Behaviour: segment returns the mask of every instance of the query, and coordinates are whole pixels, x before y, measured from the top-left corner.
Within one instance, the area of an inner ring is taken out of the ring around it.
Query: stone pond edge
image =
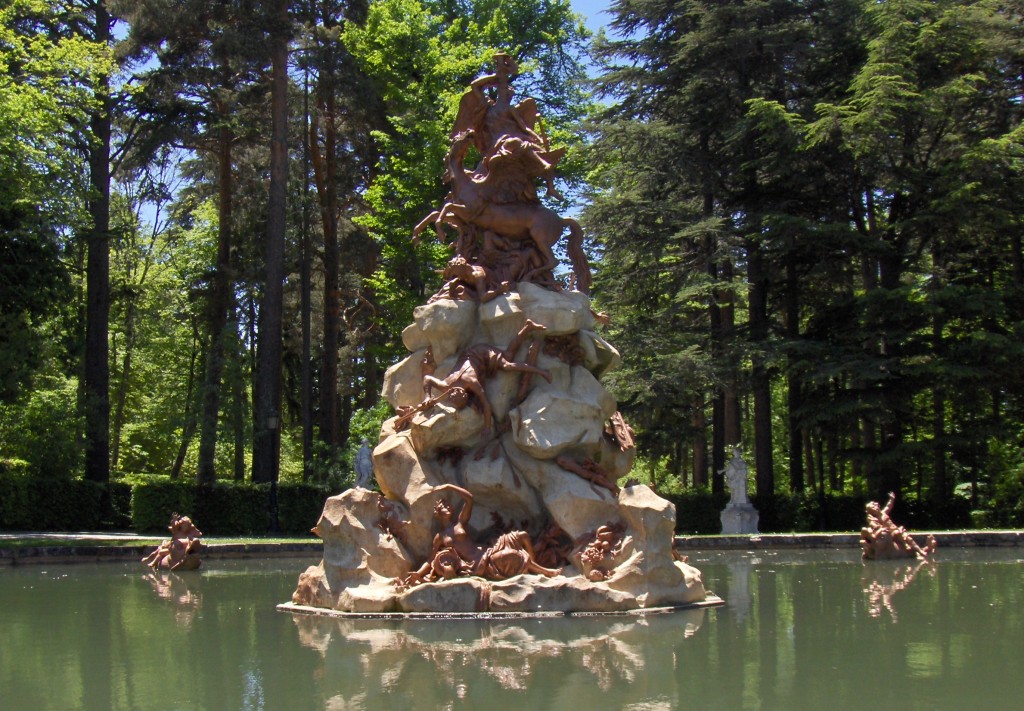
[[[859,533],[801,533],[797,534],[760,534],[717,536],[675,536],[675,547],[682,551],[844,548],[858,548]],[[103,562],[121,562],[140,559],[153,550],[155,545],[127,544],[120,545],[29,546],[0,549],[0,565],[49,564]],[[322,554],[322,541],[312,541],[307,543],[291,543],[205,544],[203,556],[205,560],[260,558],[283,558]],[[913,531],[914,536],[934,535],[940,548],[993,547],[1024,547],[1024,530],[985,530],[981,531]]]

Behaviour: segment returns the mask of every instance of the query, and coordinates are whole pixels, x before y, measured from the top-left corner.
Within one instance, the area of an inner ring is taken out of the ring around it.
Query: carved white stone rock
[[[406,327],[402,334],[403,342],[411,352],[430,346],[436,361],[440,361],[461,350],[470,342],[478,324],[477,313],[477,303],[470,300],[459,300],[442,299],[435,302],[417,307],[414,311],[414,323]]]
[[[394,577],[408,572],[410,563],[397,541],[389,536],[376,525],[380,517],[378,506],[380,494],[366,489],[349,489],[341,494],[327,499],[321,517],[312,531],[324,541],[324,564],[348,570],[350,580],[370,581],[370,573],[386,577]]]
[[[604,422],[614,413],[616,406],[615,400],[585,368],[578,366],[572,368],[571,388],[567,391],[540,384],[520,406],[510,413],[513,435],[518,446],[537,459],[552,459],[571,449],[596,453],[600,448],[604,431]]]
[[[605,436],[598,453],[593,459],[598,464],[611,480],[615,481],[629,474],[632,469],[636,456],[636,448],[632,447],[623,451]]]
[[[479,312],[480,328],[479,335],[484,342],[503,348],[513,339],[525,322],[526,317],[520,305],[520,295],[516,292],[511,292],[480,305]]]
[[[589,298],[580,292],[570,291],[555,292],[531,283],[521,283],[519,287],[520,302],[519,306],[527,318],[547,328],[547,335],[562,335],[574,333],[583,328],[593,328],[593,318],[589,306]]]
[[[484,427],[484,416],[471,406],[456,408],[444,401],[427,410],[416,414],[412,419],[410,425],[411,438],[415,451],[427,457],[434,457],[438,449],[460,446],[473,446],[480,440]]]
[[[424,394],[422,383],[422,365],[425,349],[420,349],[411,355],[388,368],[385,373],[382,389],[382,396],[395,408],[407,406],[414,406],[423,400]]]
[[[581,347],[584,355],[584,365],[596,378],[600,378],[610,371],[621,365],[621,357],[617,349],[595,332],[588,330],[581,330],[579,334]]]
[[[537,493],[544,508],[552,520],[574,539],[605,524],[618,521],[618,503],[610,491],[594,485],[575,474],[564,470],[552,461],[537,459],[516,448],[514,444],[508,443],[505,448],[509,456],[512,467]]]
[[[474,494],[473,516],[470,523],[478,530],[485,529],[493,524],[491,512],[497,513],[504,521],[517,525],[523,521],[542,523],[543,509],[536,493],[527,480],[517,474],[505,454],[500,442],[482,446],[479,459],[473,454],[463,457],[460,463],[462,483]]]
[[[433,488],[443,483],[434,470],[435,464],[422,459],[413,448],[409,432],[405,431],[385,438],[373,451],[374,467],[381,490],[388,499],[400,502],[406,506],[409,512],[410,525],[407,530],[407,541],[410,552],[416,560],[423,560],[430,552],[434,501]]]

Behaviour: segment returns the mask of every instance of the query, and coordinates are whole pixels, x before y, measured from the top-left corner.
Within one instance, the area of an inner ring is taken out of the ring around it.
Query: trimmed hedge
[[[86,530],[104,530],[124,528],[131,524],[129,516],[131,491],[130,485],[116,482],[105,485],[79,479],[51,479],[15,474],[0,474],[0,529],[13,530],[69,531]]]
[[[172,512],[190,515],[200,529],[210,535],[306,534],[317,522],[330,491],[324,486],[285,482],[275,486],[221,482],[201,487],[192,482],[160,480],[137,483],[113,482],[106,486],[79,479],[43,479],[15,471],[0,471],[0,530],[70,531],[132,528],[141,533],[166,533]],[[821,497],[813,493],[802,495],[752,496],[752,503],[758,511],[760,532],[859,531],[864,522],[866,497],[832,494]],[[676,532],[685,535],[715,535],[721,531],[720,514],[729,500],[727,494],[714,495],[709,490],[689,490],[683,493],[665,496],[676,506]],[[912,530],[968,529],[973,527],[969,501],[957,498],[938,509],[912,499],[898,500],[892,518]],[[277,528],[273,529],[272,500],[276,496]]]
[[[206,535],[259,535],[272,532],[272,488],[270,484],[217,483],[205,486],[198,486],[191,482],[158,481],[139,484],[134,487],[131,510],[133,528],[139,532],[166,531],[172,513],[187,514]],[[305,534],[318,522],[326,498],[331,494],[326,487],[308,484],[283,483],[276,486],[278,533]]]
[[[869,497],[843,494],[827,494],[823,496],[812,493],[795,495],[777,494],[773,496],[754,495],[750,501],[759,513],[758,530],[763,533],[813,532],[818,531],[844,531],[859,532],[865,521],[864,507]],[[715,495],[706,490],[691,490],[682,494],[666,496],[676,507],[676,532],[683,535],[713,535],[721,532],[720,514],[730,498],[727,494]],[[957,498],[938,509],[912,499],[896,502],[892,518],[909,529],[924,530],[963,529],[972,527],[970,504],[966,499]]]
[[[331,494],[327,487],[318,485],[295,483],[283,483],[278,486],[278,521],[281,533],[300,534],[307,534],[318,522],[324,507],[325,501]]]

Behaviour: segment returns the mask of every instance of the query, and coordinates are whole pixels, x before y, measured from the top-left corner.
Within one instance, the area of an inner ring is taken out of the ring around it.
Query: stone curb
[[[130,561],[141,560],[157,546],[136,544],[111,546],[38,546],[0,549],[0,565],[24,565]],[[322,541],[305,543],[247,544],[204,544],[203,560],[281,557],[295,557],[310,553],[322,555]]]
[[[857,547],[860,535],[851,533],[807,533],[803,534],[762,534],[719,536],[675,536],[675,547],[681,550],[736,550],[840,548]],[[82,563],[97,562],[119,562],[139,560],[154,549],[153,545],[127,544],[102,546],[38,546],[0,549],[0,566],[6,565]],[[204,558],[209,560],[278,557],[295,557],[307,554],[322,554],[322,542],[315,541],[307,543],[295,543],[205,544]],[[1007,547],[1024,546],[1024,531],[1016,530],[995,531],[911,531],[917,537],[934,535],[940,547]]]
[[[801,534],[762,534],[717,536],[675,536],[675,548],[683,550],[756,550],[773,548],[786,549],[809,549],[859,547],[859,534],[847,533]],[[1024,545],[1024,531],[1012,530],[996,531],[910,531],[917,541],[925,540],[929,535],[934,535],[940,549],[946,547],[1011,547]]]

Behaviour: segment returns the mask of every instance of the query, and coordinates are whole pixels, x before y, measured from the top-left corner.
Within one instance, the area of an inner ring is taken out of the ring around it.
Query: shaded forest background
[[[620,0],[612,4],[609,36],[591,37],[566,0],[180,0],[11,0],[0,11],[0,460],[7,475],[43,482],[311,482],[337,490],[351,484],[353,454],[391,412],[379,397],[384,370],[405,353],[400,332],[436,287],[448,251],[438,242],[411,245],[411,228],[445,199],[442,163],[459,98],[499,50],[514,53],[522,71],[515,90],[538,99],[551,144],[568,146],[557,210],[582,218],[596,275],[592,298],[612,319],[604,335],[624,356],[608,383],[637,434],[640,457],[633,475],[670,494],[695,490],[723,496],[722,471],[734,445],[745,453],[758,502],[781,496],[883,497],[890,490],[938,522],[946,510],[973,510],[975,525],[1024,525],[1024,259],[1021,200],[1024,184],[1024,3],[953,0]]]

